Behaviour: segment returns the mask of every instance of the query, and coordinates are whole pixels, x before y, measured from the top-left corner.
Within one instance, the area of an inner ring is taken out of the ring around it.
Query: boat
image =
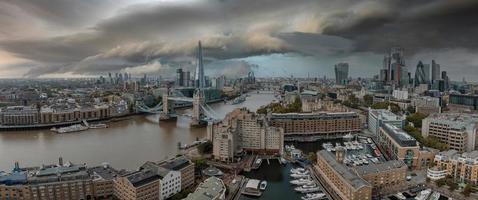
[[[302,200],[316,200],[324,198],[326,195],[323,193],[310,193],[308,194],[304,195],[306,196],[301,197]]]
[[[262,163],[262,159],[258,158],[255,162],[256,165],[260,165]]]
[[[424,190],[419,193],[415,198],[417,200],[424,200],[428,199],[432,191],[430,190],[432,189],[426,189],[428,190]]]
[[[243,102],[246,100],[246,96],[245,95],[241,95],[241,96],[235,98],[232,102],[233,105],[242,103]]]
[[[291,171],[289,172],[294,173],[303,172],[301,173],[305,172],[305,169],[304,168],[296,168],[294,169],[289,170]]]
[[[380,158],[381,154],[380,151],[377,149],[375,149],[374,152],[378,158],[379,156]]]
[[[306,178],[302,178],[297,180],[294,180],[290,181],[291,184],[296,185],[303,185],[314,184],[314,181],[310,179],[310,177]]]
[[[405,200],[406,198],[402,193],[399,193],[395,194],[395,197],[399,198],[397,199]]]
[[[282,157],[279,159],[279,160],[281,164],[287,164],[287,160]]]
[[[265,180],[261,182],[259,187],[261,191],[262,190],[265,190],[267,186],[267,180],[266,182]]]
[[[291,174],[290,176],[294,178],[305,178],[310,176],[307,174]]]
[[[305,193],[309,193],[321,191],[321,189],[315,184],[311,184],[309,185],[303,185],[300,187],[296,187],[294,190],[298,192]]]
[[[343,139],[350,140],[354,137],[353,136],[351,133],[347,133],[349,134],[343,136]]]
[[[53,128],[50,130],[61,134],[64,133],[69,133],[83,131],[87,130],[89,127],[81,125],[82,124],[75,124],[70,126],[59,128]]]
[[[108,128],[108,126],[109,125],[100,123],[98,124],[91,124],[90,123],[89,128],[93,129],[97,129]]]

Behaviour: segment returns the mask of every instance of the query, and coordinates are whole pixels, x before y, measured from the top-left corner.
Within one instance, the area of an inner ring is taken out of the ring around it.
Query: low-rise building
[[[159,166],[173,171],[179,171],[181,175],[181,190],[183,190],[194,185],[195,179],[195,168],[194,163],[190,160],[183,156],[179,156],[181,157],[177,157],[167,160],[158,163]]]
[[[276,127],[283,128],[285,136],[303,136],[307,137],[314,136],[325,138],[336,138],[341,137],[350,133],[356,133],[361,131],[361,122],[358,114],[354,112],[320,112],[318,113],[273,113],[268,116],[270,125]]]
[[[436,155],[434,160],[435,164],[435,168],[429,169],[427,175],[431,179],[435,177],[438,179],[444,177],[443,173],[461,182],[476,184],[478,183],[478,151],[473,151],[464,153],[460,153],[455,150],[451,150],[442,152]]]
[[[412,99],[412,106],[415,107],[415,111],[421,113],[429,115],[435,113],[441,113],[440,98],[435,97],[423,96],[421,97],[416,97]]]
[[[216,177],[210,177],[201,183],[199,185],[194,192],[189,194],[185,199],[186,200],[224,200],[225,198],[226,187],[221,179]]]
[[[343,164],[342,161],[336,159],[331,153],[324,150],[322,150],[317,153],[317,163],[315,167],[319,173],[319,176],[323,178],[326,185],[324,186],[330,188],[333,195],[345,200],[368,200],[372,199],[372,185],[367,182],[353,171]]]
[[[380,128],[378,136],[378,143],[390,158],[403,161],[410,169],[420,169],[423,167],[425,167],[433,161],[434,157],[437,152],[437,150],[426,148],[421,148],[415,138],[412,137],[402,129],[401,129],[391,124],[384,123]]]
[[[38,109],[34,107],[28,106],[11,106],[7,107],[1,108],[0,113],[0,125],[10,126],[21,125],[27,125],[36,124],[40,123],[38,112]]]

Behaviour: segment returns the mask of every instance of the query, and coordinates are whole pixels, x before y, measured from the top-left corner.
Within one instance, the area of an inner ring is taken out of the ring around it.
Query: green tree
[[[211,141],[209,141],[199,144],[197,148],[200,154],[211,154],[213,150],[213,145]]]
[[[471,184],[466,184],[466,185],[463,190],[463,192],[464,196],[469,197],[471,193],[472,188]]]
[[[401,110],[399,106],[397,104],[391,103],[387,101],[383,102],[379,102],[372,104],[371,108],[376,109],[388,109],[389,105],[391,110],[394,113],[399,113]]]
[[[317,161],[317,157],[316,153],[313,152],[309,152],[308,157],[307,155],[307,159],[313,163],[315,163]]]
[[[366,94],[368,95],[364,95],[363,99],[364,103],[364,106],[368,107],[372,105],[373,103],[373,96],[371,95]]]
[[[422,113],[414,113],[406,117],[407,122],[409,122],[413,123],[415,127],[420,128],[421,128],[423,119],[427,117],[427,115]]]
[[[195,169],[198,171],[200,171],[207,168],[208,167],[207,163],[205,159],[198,159],[193,161],[195,165]]]

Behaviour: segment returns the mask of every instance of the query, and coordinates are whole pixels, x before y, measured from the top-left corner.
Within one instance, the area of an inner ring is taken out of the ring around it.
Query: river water
[[[127,120],[109,123],[109,128],[103,129],[92,129],[82,132],[66,134],[57,134],[47,130],[13,131],[0,133],[0,171],[10,171],[13,167],[15,161],[19,162],[21,166],[38,166],[45,164],[55,163],[61,155],[65,161],[70,161],[74,163],[86,163],[90,166],[98,165],[104,162],[110,163],[114,167],[118,169],[135,169],[148,160],[157,161],[174,156],[177,152],[178,143],[190,143],[199,138],[205,137],[207,128],[189,128],[190,119],[186,117],[178,117],[177,122],[165,122],[158,123],[159,115],[139,115]],[[229,112],[238,107],[247,107],[254,112],[258,107],[270,103],[274,98],[273,94],[251,92],[246,101],[240,104],[234,105],[219,103],[211,105],[220,117],[224,117]],[[178,110],[178,113],[190,113],[192,109]]]

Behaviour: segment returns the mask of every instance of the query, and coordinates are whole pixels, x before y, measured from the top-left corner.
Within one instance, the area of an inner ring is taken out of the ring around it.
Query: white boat
[[[290,172],[292,173],[296,173],[301,172],[302,173],[306,171],[304,168],[294,168],[296,169],[291,169]]]
[[[431,189],[426,189],[428,190],[424,190],[419,193],[415,198],[417,200],[424,200],[428,199],[431,193]]]
[[[262,163],[262,159],[258,158],[255,162],[255,164],[260,165]]]
[[[310,193],[308,194],[304,195],[306,196],[301,197],[302,200],[316,200],[324,198],[326,195],[323,193]]]
[[[291,174],[290,176],[294,178],[305,178],[310,176],[307,174]]]
[[[108,128],[108,126],[109,125],[100,123],[98,124],[91,124],[90,123],[89,128],[95,129]]]
[[[280,159],[280,163],[283,164],[287,164],[287,160],[282,157]]]
[[[311,185],[303,185],[300,187],[296,187],[294,190],[298,192],[305,193],[309,193],[321,191],[319,187],[317,185],[313,184]]]
[[[310,179],[310,177],[308,178],[303,178],[296,180],[294,180],[290,181],[291,184],[296,185],[303,185],[314,184],[314,181]]]
[[[397,193],[395,196],[400,199],[403,200],[407,199],[406,198],[402,193]]]
[[[64,127],[56,129],[57,128],[52,128],[51,130],[56,132],[59,133],[67,133],[83,131],[87,130],[89,127],[81,125],[82,124],[74,124],[76,125],[67,126],[69,127]]]
[[[262,190],[265,190],[267,186],[267,180],[266,182],[265,180],[261,182],[259,187],[261,191]]]

